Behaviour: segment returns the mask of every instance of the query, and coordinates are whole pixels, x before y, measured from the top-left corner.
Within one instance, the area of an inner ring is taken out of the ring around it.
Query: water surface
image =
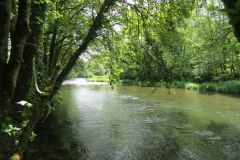
[[[64,115],[71,123],[71,131],[75,141],[81,143],[81,147],[75,147],[79,150],[84,146],[84,156],[80,156],[76,159],[99,160],[172,160],[238,160],[240,157],[240,99],[237,97],[227,96],[216,94],[202,94],[195,91],[191,91],[179,89],[171,89],[170,94],[168,89],[153,89],[149,87],[119,86],[112,89],[109,85],[93,84],[71,83],[64,84],[58,97],[61,99],[60,108],[65,108]]]

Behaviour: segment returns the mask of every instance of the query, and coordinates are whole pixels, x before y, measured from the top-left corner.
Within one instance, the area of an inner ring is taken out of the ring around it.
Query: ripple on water
[[[148,117],[145,117],[147,118],[142,121],[145,123],[153,123],[153,120]]]
[[[155,118],[154,121],[156,121],[157,123],[161,122],[159,123],[163,122],[167,122],[169,118],[163,118],[157,117],[159,118]]]
[[[210,137],[214,135],[214,133],[210,131],[203,130],[201,131],[193,131],[198,135],[206,137]]]
[[[124,96],[120,96],[120,98],[128,100],[135,100],[140,99],[138,97],[130,95],[122,95]]]
[[[214,141],[218,141],[222,140],[222,138],[218,136],[214,137],[210,137],[207,139]]]
[[[202,131],[194,131],[196,134],[204,137],[207,137],[208,140],[215,141],[219,141],[223,139],[219,136],[215,136],[215,134],[213,132],[204,130]]]
[[[187,149],[182,149],[179,153],[178,155],[180,160],[200,160],[199,156],[191,151]]]

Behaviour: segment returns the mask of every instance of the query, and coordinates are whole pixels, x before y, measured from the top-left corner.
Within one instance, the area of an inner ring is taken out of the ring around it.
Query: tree
[[[97,48],[92,47],[90,48],[100,53],[103,58],[98,63],[103,63],[108,70],[110,75],[116,79],[123,78],[127,78],[153,82],[164,81],[170,82],[174,80],[187,80],[200,82],[211,81],[220,81],[234,79],[238,78],[239,74],[239,47],[233,35],[233,31],[231,27],[228,23],[228,18],[226,13],[222,11],[223,5],[220,1],[210,0],[212,1],[190,1],[186,2],[178,1],[140,1],[133,3],[124,2],[124,7],[119,7],[112,19],[113,27],[106,32],[107,36],[97,40]]]
[[[238,0],[222,0],[222,3],[223,1],[225,7],[225,11],[228,13],[230,22],[232,25],[234,29],[234,33],[239,42],[240,42],[240,1]]]
[[[56,44],[62,41],[57,42],[58,38],[57,32],[59,23],[58,18],[54,20],[52,34],[51,52],[48,67],[49,75],[51,79],[48,84],[48,88],[41,91],[38,86],[38,72],[36,72],[36,61],[34,60],[40,57],[45,57],[42,52],[39,52],[41,48],[42,32],[47,16],[46,11],[48,7],[53,8],[52,5],[57,4],[57,11],[52,9],[51,13],[56,15],[61,8],[68,7],[73,7],[69,5],[67,7],[65,1],[54,2],[48,1],[42,1],[20,0],[12,6],[11,1],[5,0],[0,5],[1,10],[0,13],[3,19],[1,17],[0,30],[0,54],[1,59],[0,63],[1,67],[0,72],[0,89],[1,93],[0,98],[0,115],[1,127],[0,158],[3,159],[21,157],[26,147],[33,130],[36,124],[42,117],[47,107],[41,104],[51,100],[71,70],[81,54],[84,53],[87,48],[97,35],[97,31],[101,28],[103,23],[105,23],[105,15],[117,0],[106,0],[102,3],[99,1],[93,5],[92,11],[96,13],[88,20],[89,29],[84,30],[88,32],[81,41],[79,46],[74,53],[69,56],[65,57],[66,64],[58,71],[54,72],[58,66],[57,62],[61,48]],[[18,12],[16,15],[16,24],[10,19],[11,12],[13,12],[13,8],[18,8]],[[31,95],[30,93],[33,80],[35,85],[36,91]],[[31,99],[32,96],[36,97],[32,107],[32,105],[25,101]],[[8,52],[9,42],[11,47],[10,56],[8,57]],[[62,14],[67,15],[70,13],[68,9]],[[43,65],[42,61],[38,62],[37,66]],[[10,27],[14,31],[10,33]],[[61,39],[65,40],[65,34]],[[56,47],[58,47],[59,51],[55,51]],[[76,4],[77,1],[71,1]],[[11,36],[9,41],[9,36]]]

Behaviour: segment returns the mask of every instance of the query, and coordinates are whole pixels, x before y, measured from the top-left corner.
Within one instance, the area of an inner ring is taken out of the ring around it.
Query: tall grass
[[[163,87],[170,88],[179,88],[191,90],[197,90],[205,92],[217,92],[229,94],[236,94],[240,95],[240,80],[234,80],[219,82],[205,82],[200,84],[191,82],[181,81],[174,81],[170,84],[165,82],[160,81],[160,82],[139,81],[137,81],[139,80],[124,80],[120,81],[121,86],[122,85],[133,85],[147,87],[158,87],[165,88]],[[95,76],[91,78],[88,78],[88,81],[94,81],[107,82],[109,81],[109,77],[107,76]]]
[[[240,94],[240,80],[230,80],[232,81],[227,81],[215,83],[202,83],[199,88],[200,91],[214,91],[222,93],[235,94]]]
[[[232,81],[215,82],[207,82],[199,84],[190,82],[181,82],[177,81],[173,82],[173,88],[181,88],[193,90],[197,90],[207,92],[217,92],[231,94],[239,94],[240,96],[240,80],[230,80]]]

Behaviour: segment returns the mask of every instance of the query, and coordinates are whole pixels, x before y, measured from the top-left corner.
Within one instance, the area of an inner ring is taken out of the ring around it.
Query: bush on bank
[[[230,94],[239,94],[240,96],[240,80],[233,80],[218,82],[211,82],[197,83],[185,81],[174,81],[171,83],[167,83],[162,81],[158,82],[143,81],[133,80],[121,80],[120,83],[120,85],[133,85],[145,87],[154,87],[173,88],[178,88],[192,90],[198,90],[204,92],[216,92]],[[93,76],[92,78],[88,78],[87,80],[93,82],[109,82],[109,77],[107,76]]]
[[[199,83],[201,84],[191,82],[179,81],[174,81],[170,84],[165,82],[159,82],[155,83],[147,82],[143,82],[128,80],[123,80],[122,82],[121,80],[121,85],[135,85],[147,87],[159,87],[174,88],[178,88],[192,90],[197,90],[205,92],[217,92],[229,94],[239,94],[240,96],[240,80],[234,80],[219,82],[209,82]]]

